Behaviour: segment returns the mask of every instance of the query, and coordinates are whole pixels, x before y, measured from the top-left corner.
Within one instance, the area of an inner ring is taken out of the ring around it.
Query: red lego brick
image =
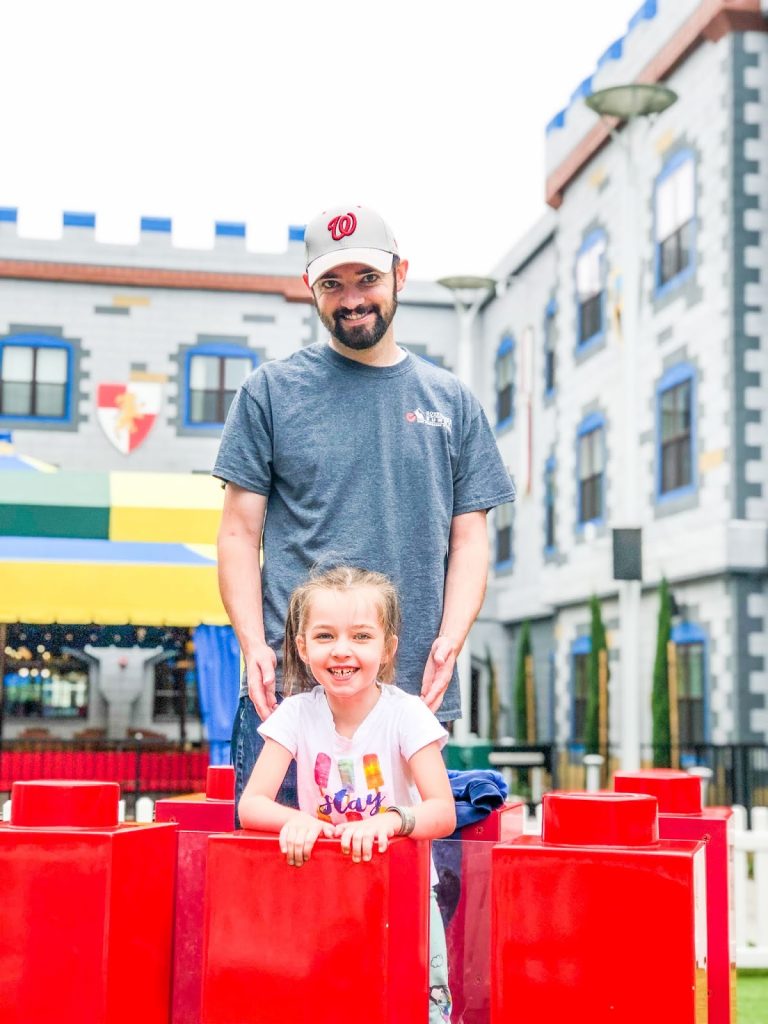
[[[430,858],[428,842],[395,838],[388,850],[368,863],[354,864],[341,853],[338,841],[319,839],[308,862],[299,869],[288,866],[279,851],[277,836],[244,831],[210,838],[208,856],[202,1020],[207,1024],[337,1024],[341,1020],[365,1020],[366,1024],[425,1024],[428,1016],[428,930]]]
[[[215,832],[229,832],[234,826],[235,770],[230,766],[208,766],[206,792],[165,799],[156,802],[155,817],[157,821],[178,822],[176,899],[175,903],[171,1016],[171,1024],[200,1024],[203,950],[203,904],[208,844],[208,835]]]
[[[658,799],[660,836],[665,839],[702,841],[706,843],[707,963],[709,1024],[730,1024],[736,1018],[736,968],[734,955],[733,894],[733,811],[729,808],[702,808],[700,779],[686,773],[657,769],[638,772],[617,772],[614,778],[615,789],[619,792],[651,793]]]
[[[3,915],[0,933],[0,1019],[5,1024],[29,1024],[40,1021],[67,1024],[134,1024],[138,1006],[142,1024],[166,1024],[168,1018],[175,858],[175,826],[117,824],[117,788],[116,784],[15,783],[12,794],[12,823],[0,826],[0,873],[3,879]],[[81,826],[78,822],[106,818],[106,807],[114,802],[113,823]],[[41,823],[46,802],[56,823],[53,827]],[[93,807],[88,807],[87,790],[92,789]],[[30,820],[38,822],[33,827],[18,823]]]
[[[570,1024],[619,1024],[695,1024],[706,1021],[706,933],[703,885],[703,844],[654,839],[648,811],[656,806],[653,797],[569,794],[550,794],[544,797],[544,832],[557,837],[558,843],[529,836],[493,847],[492,957],[493,961],[492,1024],[502,1024],[514,1020],[566,1021]],[[604,846],[583,840],[602,822],[613,841],[623,840],[622,845]]]

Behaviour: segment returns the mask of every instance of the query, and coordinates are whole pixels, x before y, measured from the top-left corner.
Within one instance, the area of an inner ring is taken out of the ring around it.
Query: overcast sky
[[[556,0],[532,5],[521,0],[392,0],[388,3],[318,2],[311,0],[132,0],[4,0],[0,6],[0,93],[1,115],[0,206],[19,206],[20,227],[28,234],[55,234],[63,209],[96,212],[98,236],[115,241],[135,240],[140,215],[172,216],[177,243],[209,244],[215,219],[246,221],[250,249],[282,250],[289,224],[301,224],[335,202],[373,205],[390,221],[416,278],[457,273],[486,273],[544,210],[544,128],[613,40],[622,34],[641,0]]]

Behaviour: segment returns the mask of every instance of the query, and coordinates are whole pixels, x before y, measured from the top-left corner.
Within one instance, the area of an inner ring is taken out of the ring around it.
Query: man
[[[383,572],[397,584],[404,610],[398,655],[397,685],[420,696],[442,721],[461,716],[455,661],[483,601],[488,567],[487,511],[515,495],[481,406],[455,376],[397,347],[392,324],[408,270],[389,227],[375,211],[346,205],[323,213],[306,227],[306,282],[329,339],[257,368],[242,385],[230,409],[213,474],[227,482],[219,540],[220,592],[243,651],[246,673],[231,743],[240,795],[261,746],[257,726],[274,710],[286,610],[290,593],[317,563],[347,562]],[[280,799],[296,801],[288,786]]]

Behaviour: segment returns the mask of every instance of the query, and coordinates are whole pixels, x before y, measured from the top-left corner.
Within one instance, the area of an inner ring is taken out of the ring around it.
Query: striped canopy
[[[215,550],[212,546],[43,537],[0,537],[0,622],[129,624],[178,626],[221,625],[229,622],[218,592]]]
[[[0,474],[0,622],[133,624],[186,626],[226,624],[228,619],[219,599],[214,545],[224,496],[220,484],[206,475],[119,472],[97,473],[63,471],[48,473],[13,470]]]

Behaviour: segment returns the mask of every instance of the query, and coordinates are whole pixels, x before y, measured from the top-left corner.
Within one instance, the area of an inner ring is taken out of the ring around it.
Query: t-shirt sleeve
[[[493,432],[482,408],[474,396],[470,396],[469,412],[470,421],[465,431],[454,477],[454,491],[453,516],[473,511],[488,510],[515,499],[515,487],[502,459]]]
[[[223,430],[219,449],[213,472],[214,476],[260,494],[269,495],[272,479],[273,443],[271,404],[267,376],[260,367],[243,383],[233,399]]]
[[[404,703],[400,713],[400,752],[407,762],[416,753],[432,742],[438,741],[441,750],[447,741],[448,733],[435,716],[423,702],[420,698],[410,695]]]
[[[295,697],[284,698],[276,709],[258,728],[258,732],[264,739],[269,738],[277,742],[291,753],[295,759],[297,753],[300,724],[300,709],[301,701]]]

